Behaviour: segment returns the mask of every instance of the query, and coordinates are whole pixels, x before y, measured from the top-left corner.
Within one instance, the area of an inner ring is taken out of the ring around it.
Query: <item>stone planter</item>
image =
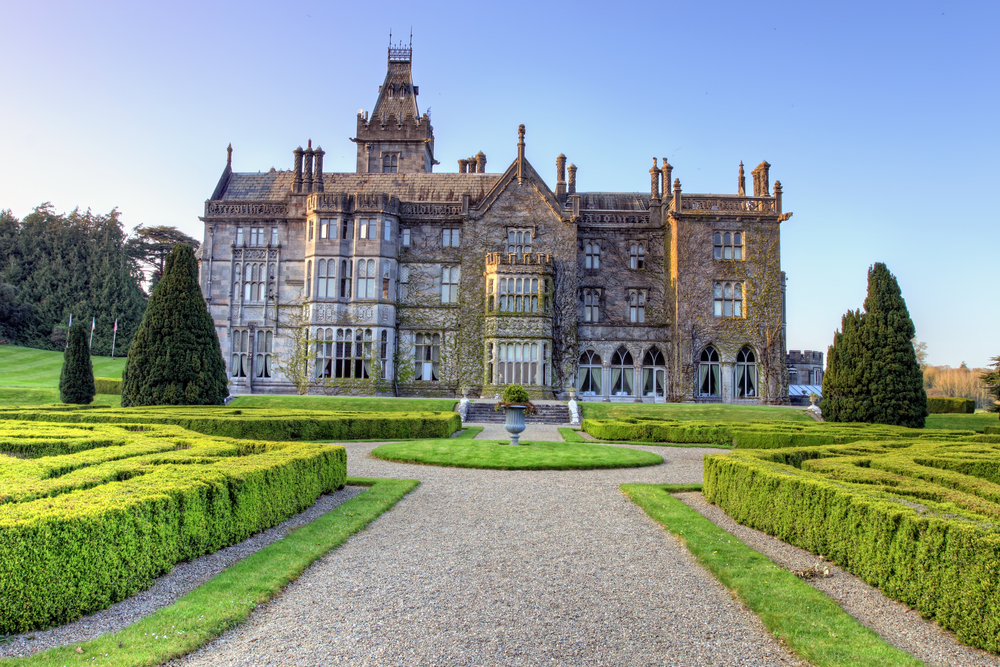
[[[520,433],[524,431],[526,427],[525,422],[525,406],[516,406],[509,406],[505,408],[506,417],[505,428],[511,435],[510,445],[519,445],[519,441]]]

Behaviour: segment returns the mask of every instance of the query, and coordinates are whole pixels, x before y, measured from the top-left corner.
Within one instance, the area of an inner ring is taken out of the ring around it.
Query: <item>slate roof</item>
[[[412,77],[410,62],[395,62],[389,61],[387,74],[381,89],[372,114],[373,118],[386,118],[393,113],[400,122],[410,115],[416,118],[420,118],[413,88]],[[393,93],[390,98],[389,92]]]
[[[324,178],[324,191],[329,193],[340,192],[383,192],[396,195],[401,201],[416,202],[438,202],[461,201],[464,194],[469,194],[473,202],[483,198],[503,174],[413,173],[377,174],[325,173]],[[266,173],[232,173],[222,200],[284,200],[289,194],[293,178],[293,171],[277,171]]]
[[[582,192],[577,194],[581,196],[580,207],[581,211],[590,209],[607,210],[644,211],[649,210],[649,196],[638,193],[592,192]]]

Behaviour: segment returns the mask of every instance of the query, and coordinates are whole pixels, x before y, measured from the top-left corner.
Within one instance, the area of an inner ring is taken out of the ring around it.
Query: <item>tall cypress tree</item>
[[[824,420],[836,422],[858,421],[857,388],[858,327],[861,317],[860,312],[851,310],[842,317],[841,330],[834,333],[834,344],[828,348],[827,369],[823,379],[823,391],[822,410]]]
[[[79,322],[70,328],[68,344],[64,354],[64,363],[61,371],[60,382],[60,399],[63,403],[74,404],[90,404],[93,400],[96,391],[88,340],[88,331],[84,324]]]
[[[222,405],[228,394],[228,383],[218,337],[198,283],[197,265],[190,245],[177,245],[167,260],[163,276],[150,298],[141,324],[132,342],[123,376],[121,406],[171,405]]]
[[[865,388],[867,413],[859,421],[922,428],[927,414],[927,399],[923,384],[923,374],[917,361],[912,341],[915,329],[896,279],[883,263],[876,263],[868,271],[868,294],[864,304],[865,314],[859,330],[866,355],[862,365],[863,373],[861,379]]]

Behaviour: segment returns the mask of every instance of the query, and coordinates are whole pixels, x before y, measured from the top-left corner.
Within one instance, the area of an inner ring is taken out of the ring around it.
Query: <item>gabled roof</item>
[[[364,173],[324,173],[324,191],[328,193],[341,192],[382,192],[396,195],[401,201],[414,202],[460,202],[467,193],[474,204],[483,199],[502,175],[496,174],[420,173],[369,174]],[[234,173],[229,176],[225,191],[220,199],[227,200],[274,201],[284,200],[289,196],[294,174],[290,171],[274,171],[267,173]]]
[[[567,215],[554,193],[549,188],[545,182],[524,156],[524,150],[523,135],[524,127],[523,124],[520,128],[520,138],[518,156],[477,205],[478,212],[477,217],[485,213],[500,197],[505,190],[516,179],[521,186],[526,181],[532,186],[553,212],[555,216],[561,219],[568,219]]]
[[[419,114],[416,99],[416,89],[412,81],[411,63],[407,61],[389,61],[385,80],[380,89],[379,95],[372,113],[373,118],[385,119],[392,114],[400,121],[408,117],[419,118]]]

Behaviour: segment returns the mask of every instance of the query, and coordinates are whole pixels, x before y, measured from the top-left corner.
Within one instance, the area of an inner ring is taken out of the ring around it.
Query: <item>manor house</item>
[[[205,239],[199,251],[201,285],[217,330],[234,393],[291,393],[308,383],[310,392],[426,396],[495,396],[506,383],[524,384],[536,398],[567,397],[573,389],[582,400],[625,401],[786,402],[784,276],[780,267],[780,224],[792,215],[783,212],[781,182],[771,185],[767,161],[752,169],[753,193],[747,193],[742,162],[734,195],[684,193],[670,163],[652,158],[648,192],[580,191],[577,167],[556,156],[553,190],[526,158],[526,127],[518,128],[515,158],[503,170],[490,172],[483,152],[458,161],[456,172],[436,173],[435,137],[429,114],[420,114],[411,72],[411,47],[389,47],[388,70],[372,111],[357,114],[355,172],[326,173],[320,146],[294,149],[292,169],[240,174],[232,169],[232,147],[219,183],[204,208]],[[627,166],[644,182],[647,167]]]

